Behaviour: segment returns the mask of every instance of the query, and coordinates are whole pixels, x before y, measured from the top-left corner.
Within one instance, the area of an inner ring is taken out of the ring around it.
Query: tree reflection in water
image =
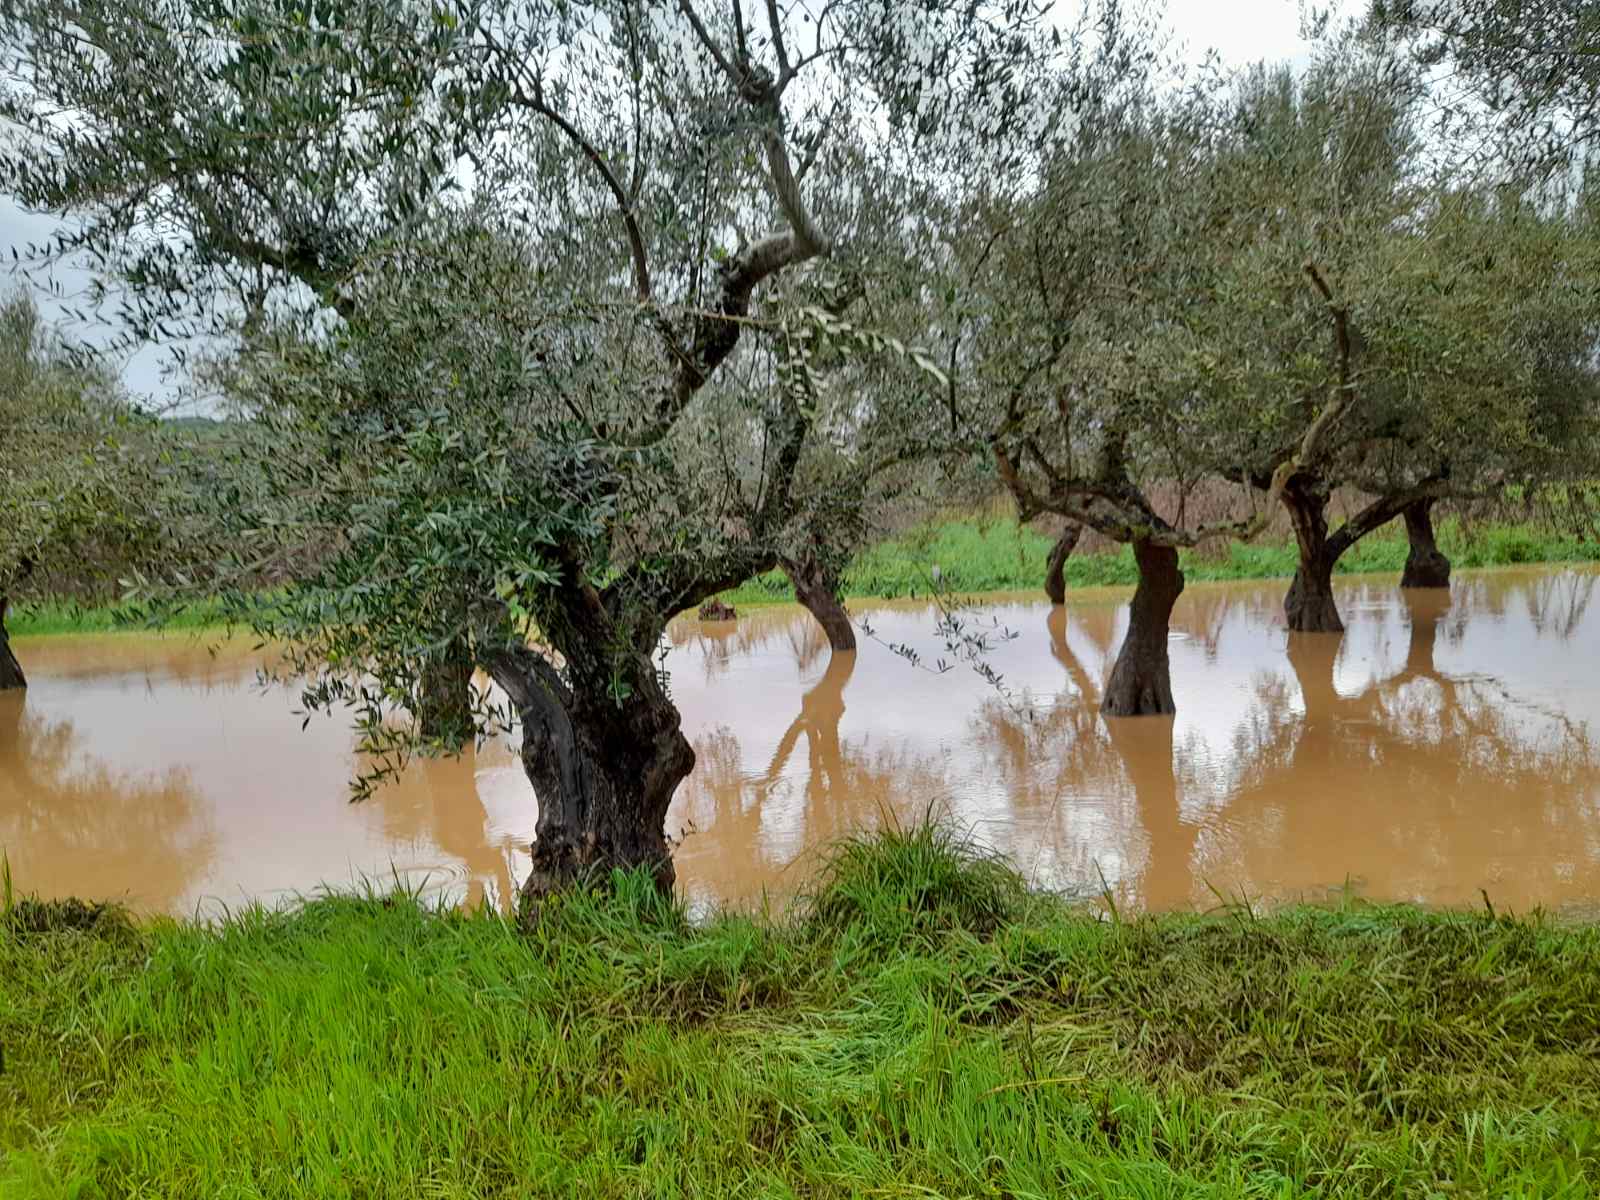
[[[1069,882],[1103,874],[1121,902],[1156,908],[1215,903],[1219,897],[1317,898],[1352,884],[1377,896],[1451,903],[1478,902],[1481,887],[1504,903],[1600,894],[1600,768],[1592,723],[1542,692],[1491,670],[1440,669],[1441,637],[1462,663],[1562,653],[1559,643],[1578,634],[1597,580],[1594,574],[1561,574],[1511,584],[1502,579],[1452,605],[1448,593],[1357,588],[1358,620],[1346,636],[1276,634],[1250,594],[1200,591],[1175,617],[1174,685],[1195,688],[1178,718],[1101,719],[1095,709],[1115,631],[1103,610],[1056,608],[1045,620],[1052,655],[1066,677],[1056,702],[1020,713],[993,698],[979,711],[974,732],[1036,844],[1012,848],[1037,874]],[[1209,675],[1220,657],[1259,661],[1245,695],[1233,696]],[[1367,673],[1356,687],[1335,682]]]
[[[1453,591],[1400,593],[1391,580],[1341,583],[1346,635],[1285,635],[1276,584],[1191,588],[1179,602],[1170,646],[1179,717],[1105,720],[1096,711],[1123,617],[1107,597],[1078,597],[1061,609],[1002,603],[996,613],[1023,636],[995,649],[1006,698],[965,668],[939,677],[915,671],[876,642],[833,656],[814,621],[799,608],[762,609],[728,625],[675,622],[667,665],[699,762],[669,814],[669,829],[688,831],[678,851],[679,876],[693,899],[745,901],[804,888],[824,844],[886,820],[915,821],[931,810],[1007,854],[1038,884],[1093,894],[1104,876],[1121,903],[1137,906],[1214,905],[1216,896],[1320,897],[1350,881],[1375,897],[1476,904],[1484,887],[1498,907],[1553,906],[1600,894],[1600,697],[1591,678],[1600,632],[1593,571],[1459,573]],[[537,807],[513,751],[497,744],[455,760],[419,761],[365,805],[346,805],[352,736],[335,721],[301,732],[292,691],[255,689],[250,649],[111,638],[43,640],[30,650],[36,689],[0,708],[0,835],[21,883],[57,894],[126,895],[143,908],[184,912],[206,897],[279,901],[320,886],[400,879],[470,900],[508,895]],[[941,652],[925,606],[886,605],[873,616],[882,637],[914,642],[929,660]]]
[[[6,849],[17,888],[49,898],[84,894],[83,880],[94,880],[93,898],[123,901],[141,910],[174,911],[207,870],[215,849],[215,837],[206,818],[206,808],[185,771],[175,767],[160,773],[118,771],[99,762],[86,750],[86,736],[69,720],[52,721],[26,711],[26,692],[0,692],[0,848]]]

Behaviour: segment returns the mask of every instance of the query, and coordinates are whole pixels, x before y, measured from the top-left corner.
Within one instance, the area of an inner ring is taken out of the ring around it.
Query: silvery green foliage
[[[160,506],[161,481],[155,425],[130,404],[108,372],[72,358],[42,324],[37,308],[22,294],[0,303],[0,602],[15,602],[43,594],[59,598],[103,599],[115,593],[117,576],[171,545],[163,540]]]
[[[1408,65],[1339,40],[1302,76],[1266,69],[1108,108],[1052,160],[1037,195],[990,213],[995,248],[983,260],[992,286],[1015,298],[975,343],[973,359],[985,373],[1002,466],[1027,510],[1060,512],[1116,537],[1188,545],[1207,536],[1248,536],[1262,528],[1266,507],[1203,527],[1175,528],[1176,514],[1152,511],[1139,482],[1220,476],[1274,492],[1290,477],[1362,486],[1385,497],[1370,519],[1391,519],[1406,496],[1472,490],[1564,469],[1586,453],[1595,407],[1592,237],[1577,218],[1540,211],[1513,188],[1487,188],[1438,164],[1421,131],[1429,94]]]
[[[1566,0],[1371,0],[1366,12],[1366,33],[1375,41],[1400,48],[1429,71],[1433,79],[1430,132],[1487,161],[1491,169],[1503,169],[1508,159],[1514,168],[1556,172],[1591,160],[1600,131],[1600,12],[1593,4]]]
[[[959,130],[977,146],[1006,137],[1043,53],[1032,7],[847,0],[818,8],[621,2],[489,4],[368,0],[300,5],[257,0],[5,1],[0,8],[8,54],[4,113],[18,133],[0,164],[0,184],[32,206],[74,211],[84,222],[56,249],[85,251],[128,292],[124,316],[138,335],[180,333],[184,324],[234,336],[240,351],[208,371],[256,430],[222,519],[235,531],[234,571],[290,583],[246,616],[297,646],[309,707],[355,706],[373,751],[402,751],[412,734],[388,718],[413,700],[426,665],[567,629],[573,604],[604,614],[606,646],[549,646],[547,664],[571,686],[626,697],[667,616],[770,565],[833,513],[858,521],[872,480],[928,445],[929,396],[943,378],[912,337],[875,332],[871,298],[909,259],[930,168],[907,148],[939,131]],[[591,655],[614,666],[606,681],[573,673]],[[480,731],[504,723],[479,694]]]

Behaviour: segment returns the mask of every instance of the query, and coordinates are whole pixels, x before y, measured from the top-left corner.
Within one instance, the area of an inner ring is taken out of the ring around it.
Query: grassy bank
[[[841,849],[807,902],[785,921],[729,916],[696,928],[631,879],[611,898],[565,898],[526,935],[494,916],[428,913],[405,897],[320,900],[288,915],[246,911],[217,929],[162,923],[141,927],[83,908],[16,903],[0,920],[0,1197],[1059,1196],[1582,1196],[1600,1180],[1600,930],[1531,919],[1366,907],[1108,921],[1025,892],[1009,871],[926,831]]]
[[[152,625],[127,611],[112,605],[97,606],[66,602],[45,601],[17,604],[7,616],[7,629],[14,636],[33,636],[55,634],[136,631],[149,631]],[[218,629],[225,622],[221,602],[211,601],[194,604],[163,619],[160,628],[170,630]]]
[[[938,564],[947,587],[966,592],[1041,589],[1051,537],[1006,517],[987,520],[968,518],[927,525],[903,537],[881,543],[858,556],[845,575],[846,595],[863,598],[889,598],[928,593],[930,566]],[[1457,567],[1469,568],[1543,562],[1600,561],[1600,543],[1554,533],[1529,525],[1478,526],[1468,535],[1456,521],[1444,521],[1438,531],[1441,547]],[[1292,576],[1298,557],[1293,545],[1230,545],[1221,552],[1182,551],[1180,557],[1189,581],[1238,580]],[[1110,552],[1072,555],[1064,575],[1070,588],[1135,584],[1138,576],[1129,547]],[[1409,549],[1402,529],[1386,530],[1363,539],[1339,561],[1340,573],[1401,572]],[[773,571],[722,597],[736,606],[794,599],[786,576]]]
[[[888,540],[860,553],[845,576],[846,596],[857,598],[894,598],[928,594],[930,566],[938,563],[947,586],[964,593],[1040,589],[1052,538],[1007,516],[971,517],[929,523],[899,538]],[[1458,568],[1549,562],[1600,562],[1600,543],[1553,533],[1532,525],[1479,525],[1468,535],[1456,521],[1446,520],[1439,525],[1439,543]],[[1190,582],[1288,577],[1294,573],[1298,555],[1292,545],[1230,545],[1220,553],[1184,551],[1179,555]],[[16,605],[7,621],[10,632],[18,636],[145,629],[149,626],[109,607],[85,607],[67,602]],[[1065,571],[1069,588],[1130,585],[1138,581],[1131,550],[1122,546],[1113,552],[1073,554]],[[1386,529],[1361,541],[1339,561],[1339,573],[1401,572],[1408,553],[1402,530]],[[785,575],[775,570],[721,596],[736,607],[794,600],[793,592]],[[222,623],[219,603],[193,604],[162,625],[169,629],[209,628]]]

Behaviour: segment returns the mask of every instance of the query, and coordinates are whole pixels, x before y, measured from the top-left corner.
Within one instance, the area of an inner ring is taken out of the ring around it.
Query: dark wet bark
[[[5,624],[7,609],[7,600],[0,596],[0,691],[25,688],[27,684],[22,668],[12,652],[9,642],[9,634]]]
[[[857,647],[853,626],[840,598],[840,579],[826,569],[815,555],[808,554],[801,558],[784,560],[782,565],[793,586],[798,600],[818,621],[828,638],[831,648],[836,651],[854,651]]]
[[[566,679],[535,652],[517,646],[488,656],[485,665],[518,707],[523,733],[522,762],[537,796],[538,814],[530,874],[521,886],[524,898],[533,899],[570,887],[603,882],[612,870],[646,867],[664,892],[676,879],[663,823],[675,789],[694,767],[695,754],[681,731],[679,713],[663,689],[652,658],[660,628],[636,629],[630,638],[598,604],[584,612],[580,598],[559,613],[540,614],[539,627],[560,652],[567,665]]]
[[[1343,538],[1330,539],[1327,521],[1327,492],[1317,486],[1291,481],[1281,497],[1292,521],[1299,552],[1299,564],[1285,600],[1285,613],[1289,629],[1294,632],[1343,632],[1344,626],[1333,597],[1332,574],[1336,563],[1346,544]]]
[[[1175,705],[1171,689],[1168,649],[1168,633],[1172,610],[1185,584],[1176,549],[1140,541],[1133,544],[1140,580],[1131,604],[1129,626],[1102,700],[1101,711],[1108,716],[1137,716],[1175,713]]]
[[[1402,588],[1445,588],[1449,586],[1451,563],[1438,547],[1431,515],[1435,500],[1427,499],[1417,501],[1407,506],[1403,511],[1409,544],[1409,550],[1401,581]]]
[[[459,748],[474,741],[474,724],[472,712],[472,684],[473,662],[467,645],[452,643],[440,657],[428,660],[423,666],[418,684],[417,717],[422,735],[435,743]]]
[[[1059,605],[1065,603],[1066,586],[1064,576],[1065,565],[1082,535],[1083,527],[1076,523],[1069,523],[1051,548],[1047,561],[1045,591],[1052,604]]]

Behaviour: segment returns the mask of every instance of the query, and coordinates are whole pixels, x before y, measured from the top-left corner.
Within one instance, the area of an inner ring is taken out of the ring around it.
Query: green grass
[[[939,564],[945,587],[962,592],[1041,590],[1047,556],[1054,539],[1008,517],[988,519],[968,518],[926,525],[905,536],[879,544],[858,555],[845,575],[845,592],[848,597],[889,598],[928,594],[930,565]],[[1543,562],[1600,561],[1600,543],[1520,525],[1479,526],[1468,537],[1457,522],[1446,519],[1437,530],[1441,547],[1456,566],[1469,568]],[[1295,572],[1298,554],[1292,545],[1233,544],[1221,556],[1185,550],[1180,556],[1187,578],[1193,582],[1289,577]],[[1130,547],[1121,547],[1113,552],[1072,555],[1064,573],[1070,588],[1136,584],[1137,572]],[[1339,573],[1401,572],[1409,549],[1402,529],[1370,534],[1339,560]],[[782,572],[770,572],[721,597],[737,606],[793,600],[793,592]]]
[[[1590,1196],[1600,1173],[1600,930],[1541,918],[1364,906],[1108,920],[1028,892],[1003,865],[934,830],[917,830],[839,847],[809,897],[782,919],[728,915],[697,926],[632,876],[609,893],[552,901],[528,934],[490,913],[428,912],[407,896],[319,899],[291,912],[242,911],[220,927],[130,923],[114,911],[7,899],[0,925],[0,1197],[993,1197]]]
[[[1053,539],[1010,518],[975,516],[926,524],[903,536],[880,543],[859,554],[845,575],[846,596],[861,598],[894,598],[928,594],[930,565],[939,564],[946,587],[965,593],[1041,589],[1046,558]],[[1456,521],[1446,520],[1438,527],[1441,547],[1459,568],[1545,562],[1600,561],[1600,543],[1552,533],[1532,525],[1478,526],[1469,538]],[[9,631],[17,636],[149,629],[150,623],[117,608],[46,602],[14,606],[8,620]],[[1229,544],[1223,557],[1184,550],[1180,558],[1190,582],[1287,577],[1294,573],[1298,555],[1292,545],[1239,545]],[[1131,549],[1122,547],[1112,553],[1074,554],[1066,565],[1068,587],[1130,586],[1138,581]],[[1408,551],[1403,532],[1395,528],[1365,538],[1339,561],[1339,573],[1400,573]],[[794,595],[786,575],[774,570],[720,596],[736,607],[793,601]],[[220,601],[191,605],[162,621],[163,629],[217,628],[223,622]]]
[[[14,636],[35,636],[48,634],[148,631],[154,626],[138,612],[116,605],[85,605],[67,601],[40,601],[15,605],[7,615],[7,630]],[[187,630],[217,628],[222,626],[224,619],[221,601],[207,601],[189,605],[160,619],[160,629]]]

